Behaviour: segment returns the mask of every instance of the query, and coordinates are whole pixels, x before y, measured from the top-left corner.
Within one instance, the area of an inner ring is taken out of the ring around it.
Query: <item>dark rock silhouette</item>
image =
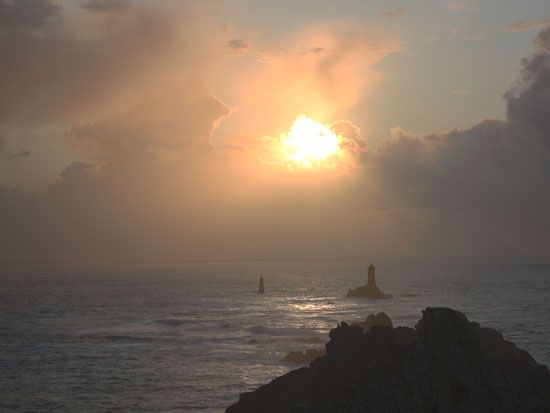
[[[326,356],[317,358],[308,366],[289,372],[252,392],[241,394],[238,403],[228,408],[227,413],[290,413],[399,412],[475,412],[479,413],[514,412],[550,412],[550,375],[547,368],[536,363],[530,355],[504,339],[498,331],[468,321],[464,314],[447,308],[427,308],[415,328],[399,327],[395,328],[375,326],[370,328],[370,332],[363,332],[362,328],[342,323],[330,332],[330,340],[326,345]]]
[[[294,364],[307,364],[311,362],[317,358],[325,355],[326,353],[324,349],[309,349],[304,352],[300,351],[290,351],[281,361]]]
[[[308,364],[317,358],[325,355],[326,353],[324,349],[309,349],[305,351],[290,351],[282,360],[282,361],[295,364]],[[369,332],[373,327],[377,326],[388,327],[392,328],[393,327],[391,319],[383,312],[369,315],[365,321],[352,323],[352,326],[356,326],[361,327],[364,332]],[[315,343],[320,341],[319,337],[313,336],[311,338],[316,340],[298,340],[307,343]]]
[[[394,297],[390,294],[386,294],[381,291],[376,284],[375,271],[375,265],[370,264],[368,268],[368,276],[367,285],[362,286],[348,291],[347,297],[359,297],[377,299],[390,299]]]
[[[371,328],[377,326],[394,328],[391,319],[383,312],[379,312],[381,313],[373,314],[369,315],[365,321],[361,322],[356,322],[352,323],[352,326],[358,326],[362,328],[364,332],[370,332]]]

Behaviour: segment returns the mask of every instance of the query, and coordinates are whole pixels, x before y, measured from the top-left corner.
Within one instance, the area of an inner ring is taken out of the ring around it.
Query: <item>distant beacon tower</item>
[[[264,294],[264,280],[263,275],[262,275],[259,280],[259,286],[258,293],[260,294]]]
[[[375,272],[375,266],[371,264],[370,264],[368,268],[368,280],[367,287],[372,288],[376,287]]]

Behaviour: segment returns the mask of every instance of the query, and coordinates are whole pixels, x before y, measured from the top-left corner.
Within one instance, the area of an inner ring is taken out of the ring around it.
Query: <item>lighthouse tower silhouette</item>
[[[368,276],[367,287],[371,288],[375,288],[376,287],[375,272],[375,266],[372,264],[370,264],[368,268]]]

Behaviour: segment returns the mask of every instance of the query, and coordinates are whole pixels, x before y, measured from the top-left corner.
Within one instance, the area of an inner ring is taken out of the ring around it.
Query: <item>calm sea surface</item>
[[[250,390],[293,368],[279,361],[289,351],[323,346],[329,330],[339,322],[360,320],[375,312],[385,311],[396,325],[414,326],[425,306],[447,306],[465,312],[470,319],[501,330],[505,337],[531,353],[539,363],[550,365],[550,264],[442,264],[402,261],[378,261],[377,280],[381,289],[396,296],[393,300],[375,301],[344,298],[347,290],[366,281],[366,262],[279,262],[208,263],[168,265],[144,264],[108,271],[46,271],[0,270],[0,411],[169,411],[217,411],[235,402],[239,393]],[[256,295],[258,278],[262,273],[266,281],[266,296]]]

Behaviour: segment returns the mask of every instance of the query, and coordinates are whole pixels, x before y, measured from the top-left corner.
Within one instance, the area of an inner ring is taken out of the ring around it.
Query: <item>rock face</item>
[[[326,353],[324,349],[309,349],[304,352],[300,351],[290,351],[281,361],[296,364],[307,364],[315,360],[316,358],[324,356]]]
[[[292,371],[249,393],[241,394],[239,402],[227,409],[227,413],[302,413],[435,412],[485,413],[508,412],[550,412],[550,375],[547,368],[536,363],[530,355],[504,339],[499,332],[468,321],[462,313],[446,308],[427,308],[414,329],[403,327],[392,328],[376,326],[365,332],[359,327],[342,323],[330,332],[330,340],[326,345],[326,356],[315,359],[309,366]]]

